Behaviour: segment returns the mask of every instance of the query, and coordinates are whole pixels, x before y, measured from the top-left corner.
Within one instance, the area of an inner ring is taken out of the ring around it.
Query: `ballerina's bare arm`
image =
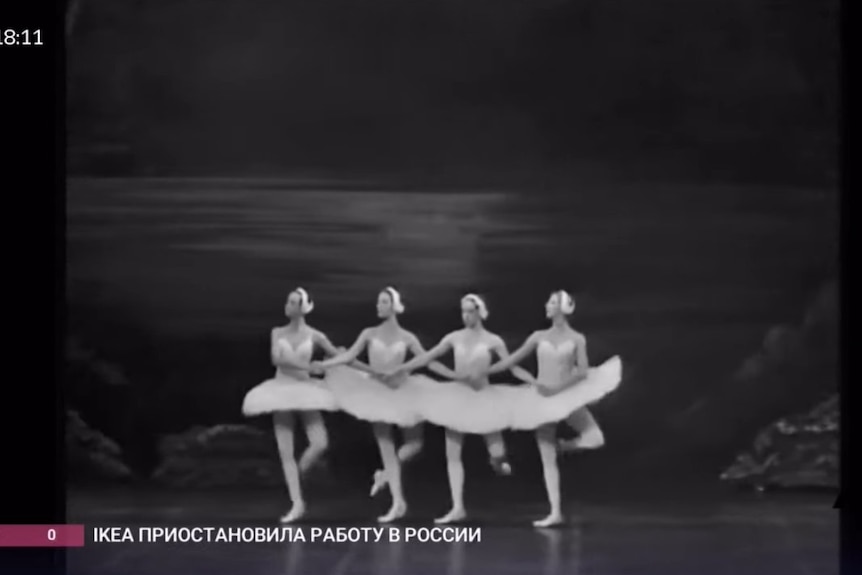
[[[533,332],[517,350],[503,359],[501,359],[489,368],[489,374],[499,373],[510,369],[525,359],[528,355],[534,351],[538,344],[539,332]]]
[[[456,332],[452,332],[444,337],[435,347],[420,355],[415,356],[409,361],[401,365],[396,371],[399,372],[409,372],[428,364],[448,351],[452,348],[452,340]]]
[[[367,328],[362,331],[353,344],[349,349],[341,353],[336,353],[335,355],[324,361],[319,362],[319,367],[323,369],[345,364],[349,364],[357,359],[359,355],[365,348],[370,336],[370,329]]]
[[[428,365],[429,370],[447,379],[455,379],[456,377],[455,372],[438,361],[431,361]],[[427,353],[419,340],[414,334],[410,333],[408,336],[408,348],[415,357],[421,356]]]
[[[343,350],[335,347],[331,342],[326,335],[316,330],[312,332],[315,339],[315,343],[321,347],[326,355],[329,356],[330,360],[336,358],[343,353],[349,353],[351,350]],[[347,363],[351,366],[364,371],[371,371],[370,366],[354,358]],[[323,362],[312,366],[315,367],[323,368]]]
[[[282,360],[278,343],[278,328],[273,328],[271,332],[271,347],[270,351],[271,359],[273,365],[278,365]]]
[[[577,334],[575,338],[576,349],[574,365],[571,373],[562,386],[567,387],[578,382],[586,376],[589,370],[589,363],[588,359],[586,338],[581,334]]]
[[[280,332],[279,328],[273,328],[271,335],[271,362],[277,367],[292,369],[303,370],[307,371],[311,369],[310,364],[306,363],[293,361],[283,356],[277,342],[280,338]]]
[[[499,357],[501,363],[511,359],[509,352],[505,343],[499,336],[495,336],[491,350]],[[535,377],[526,370],[518,366],[510,366],[509,371],[517,378],[526,383],[536,383]],[[513,364],[516,362],[510,362]]]

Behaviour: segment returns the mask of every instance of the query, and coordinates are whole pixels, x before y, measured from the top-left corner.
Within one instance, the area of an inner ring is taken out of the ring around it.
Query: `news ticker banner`
[[[86,527],[82,525],[0,525],[0,547],[15,547],[72,548],[90,545],[125,543],[180,543],[184,544],[239,543],[382,543],[410,542],[423,543],[481,543],[482,531],[479,527],[436,526],[426,527],[380,526],[376,527],[306,526],[250,527],[186,526]]]

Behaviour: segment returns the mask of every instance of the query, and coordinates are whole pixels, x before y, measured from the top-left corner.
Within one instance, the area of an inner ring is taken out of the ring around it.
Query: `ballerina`
[[[425,350],[415,335],[399,325],[398,317],[405,309],[400,293],[392,287],[387,287],[377,295],[377,315],[382,320],[379,325],[364,329],[350,348],[344,352],[325,361],[312,364],[316,368],[326,370],[326,379],[341,409],[357,418],[371,422],[384,467],[375,473],[370,496],[376,495],[388,483],[392,497],[392,506],[386,514],[377,518],[380,523],[389,523],[403,517],[408,509],[402,486],[401,467],[419,454],[423,447],[422,416],[418,410],[416,390],[423,385],[440,385],[434,381],[420,375],[412,375],[391,381],[384,381],[381,376],[387,371],[402,365],[408,352],[416,356],[424,354]],[[354,361],[363,351],[367,353],[369,370],[340,369],[336,367]],[[429,363],[429,369],[448,379],[455,379],[455,373],[438,362]],[[401,427],[405,443],[396,451],[393,436],[393,426]]]
[[[279,520],[285,524],[294,522],[304,515],[306,507],[299,478],[316,465],[328,447],[328,436],[321,411],[336,411],[338,407],[333,395],[322,382],[311,378],[312,369],[311,360],[315,347],[319,347],[328,356],[338,355],[339,351],[324,334],[308,325],[305,318],[315,307],[307,291],[300,287],[289,293],[284,312],[290,323],[285,326],[273,328],[271,334],[271,359],[277,369],[274,377],[252,388],[245,396],[241,412],[247,417],[272,413],[277,446],[292,504],[291,510]],[[294,432],[297,411],[304,426],[308,441],[308,446],[297,463],[294,453]]]
[[[522,346],[511,355],[490,367],[489,374],[511,369],[535,350],[538,358],[538,373],[536,385],[511,388],[512,423],[511,428],[517,430],[534,430],[541,458],[546,489],[551,510],[546,518],[533,522],[536,527],[549,527],[563,522],[557,460],[556,424],[578,413],[584,413],[586,405],[593,403],[615,390],[621,380],[622,368],[620,358],[615,356],[596,368],[589,369],[586,348],[586,337],[570,326],[567,318],[574,310],[574,300],[567,292],[560,290],[552,294],[546,304],[546,315],[552,322],[551,328],[532,333]],[[576,425],[584,420],[578,418]]]
[[[464,476],[462,449],[465,434],[483,434],[493,469],[500,475],[511,475],[511,467],[508,462],[502,431],[508,427],[510,418],[505,393],[500,389],[507,386],[490,385],[487,377],[478,375],[481,370],[487,370],[494,354],[503,359],[509,356],[503,338],[486,330],[483,325],[489,314],[485,301],[475,293],[462,297],[461,306],[464,329],[449,333],[432,350],[413,358],[387,376],[396,377],[427,364],[452,349],[454,356],[456,377],[454,381],[423,390],[421,397],[421,411],[426,420],[445,428],[447,465],[452,505],[451,511],[434,521],[439,524],[463,521],[467,516],[463,498]],[[511,369],[514,376],[528,383],[537,383],[529,372],[517,366]]]

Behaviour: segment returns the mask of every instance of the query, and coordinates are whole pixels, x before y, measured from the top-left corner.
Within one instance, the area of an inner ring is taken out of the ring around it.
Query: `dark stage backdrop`
[[[837,9],[835,3],[746,1],[504,2],[197,2],[145,3],[78,0],[70,11],[68,61],[69,156],[67,262],[70,335],[116,386],[69,381],[71,396],[87,421],[119,441],[135,467],[153,469],[157,438],[198,425],[237,422],[244,392],[269,375],[268,330],[280,321],[285,294],[298,284],[310,290],[318,304],[309,321],[343,346],[374,320],[375,293],[389,283],[402,290],[408,310],[402,321],[428,346],[459,324],[458,297],[468,290],[487,294],[492,314],[488,325],[514,348],[543,322],[543,304],[551,289],[566,288],[577,296],[574,326],[587,334],[593,364],[619,353],[626,369],[622,388],[595,409],[608,434],[607,462],[612,466],[692,432],[730,455],[744,435],[790,410],[805,409],[836,388],[835,374],[827,371],[789,386],[784,394],[754,386],[729,404],[722,391],[746,359],[758,353],[771,326],[801,323],[821,288],[836,275]],[[374,458],[370,433],[355,433],[354,423],[335,417],[331,434],[343,446],[359,441],[358,457]],[[710,417],[690,417],[692,407],[704,406]]]

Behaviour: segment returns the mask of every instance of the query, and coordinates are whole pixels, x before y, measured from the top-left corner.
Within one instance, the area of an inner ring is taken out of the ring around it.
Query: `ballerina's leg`
[[[560,448],[565,451],[600,448],[604,445],[605,441],[603,433],[597,422],[588,409],[585,407],[577,410],[571,414],[566,418],[565,423],[571,428],[578,433],[578,436],[572,439],[560,442]]]
[[[561,507],[560,481],[559,470],[557,460],[556,427],[553,423],[540,427],[536,432],[536,438],[543,469],[543,474],[551,513],[545,518],[533,523],[538,527],[546,527],[558,524],[563,522]]]
[[[384,423],[374,422],[373,427],[383,463],[384,472],[387,479],[392,497],[392,507],[386,515],[378,518],[380,522],[387,523],[399,518],[405,514],[407,505],[404,497],[401,478],[401,467],[395,450],[391,426]]]
[[[404,436],[404,442],[397,452],[397,457],[400,463],[399,467],[403,469],[403,465],[415,458],[422,450],[424,445],[423,432],[423,424],[420,423],[414,426],[402,428],[402,432]],[[374,475],[373,484],[370,494],[372,497],[378,494],[386,485],[388,481],[386,469],[378,469]]]
[[[282,518],[282,522],[288,523],[297,519],[304,513],[305,505],[302,493],[299,471],[294,453],[294,432],[295,418],[292,412],[279,412],[273,414],[274,430],[275,436],[283,471],[293,506],[290,512]]]
[[[402,429],[404,442],[398,450],[398,458],[402,464],[409,462],[417,456],[422,450],[424,446],[423,429],[423,424],[421,423],[414,426]]]
[[[447,465],[447,469],[452,503],[452,509],[444,516],[435,520],[435,523],[449,523],[462,520],[466,517],[466,513],[463,499],[464,479],[464,469],[462,459],[462,451],[464,436],[461,432],[445,429],[445,434]]]
[[[507,458],[505,443],[503,437],[502,432],[494,432],[483,436],[488,450],[490,462],[496,473],[500,475],[510,475],[512,471]]]
[[[328,436],[322,414],[316,411],[302,412],[302,418],[309,444],[299,460],[299,469],[300,473],[304,474],[310,470],[319,460],[328,447]]]

